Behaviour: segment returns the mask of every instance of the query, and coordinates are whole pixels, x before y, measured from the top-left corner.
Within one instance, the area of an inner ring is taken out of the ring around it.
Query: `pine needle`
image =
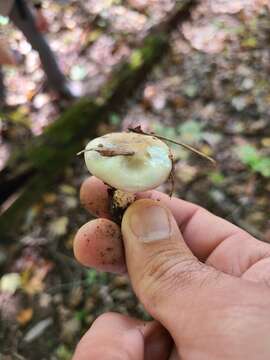
[[[204,158],[208,160],[213,164],[216,165],[216,160],[200,151],[189,145],[182,142],[180,142],[158,135],[154,133],[148,133],[144,132],[141,128],[141,126],[137,126],[137,127],[128,129],[129,131],[144,135],[153,136],[161,140],[163,140],[183,147],[191,151]]]
[[[162,140],[164,140],[172,143],[183,147],[191,151],[204,158],[208,160],[213,164],[216,165],[216,160],[202,152],[189,145],[182,142],[178,142],[170,139],[168,139],[162,136],[157,135],[153,135]]]

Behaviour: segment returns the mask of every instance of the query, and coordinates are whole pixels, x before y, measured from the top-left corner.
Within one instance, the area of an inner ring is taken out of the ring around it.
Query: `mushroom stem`
[[[129,193],[125,191],[109,188],[108,190],[109,198],[109,202],[110,212],[113,219],[116,223],[121,224],[122,217],[125,211],[128,207],[130,205],[135,201],[136,197],[135,193]]]

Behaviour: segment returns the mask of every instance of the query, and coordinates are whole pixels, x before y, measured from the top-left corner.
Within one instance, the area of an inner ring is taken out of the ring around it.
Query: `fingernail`
[[[137,208],[130,214],[130,218],[129,222],[130,228],[134,235],[139,238],[143,242],[148,242],[157,241],[169,238],[171,231],[170,223],[169,219],[168,214],[164,208],[160,206],[155,206],[146,206],[142,208]]]

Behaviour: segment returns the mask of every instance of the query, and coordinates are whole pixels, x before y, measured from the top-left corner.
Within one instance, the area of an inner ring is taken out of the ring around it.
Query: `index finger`
[[[256,259],[264,254],[269,253],[269,245],[259,241],[245,231],[225,220],[211,213],[205,209],[195,204],[173,197],[171,198],[167,195],[157,191],[153,190],[146,192],[137,194],[137,198],[150,198],[161,202],[171,210],[176,220],[186,242],[196,257],[203,261],[209,260],[212,266],[221,268],[221,270],[240,276]],[[94,177],[90,177],[83,182],[80,195],[82,203],[93,215],[110,218],[109,207],[109,203],[107,191],[107,186],[101,181]],[[236,262],[241,263],[240,266],[231,266]],[[228,270],[233,267],[235,270]]]

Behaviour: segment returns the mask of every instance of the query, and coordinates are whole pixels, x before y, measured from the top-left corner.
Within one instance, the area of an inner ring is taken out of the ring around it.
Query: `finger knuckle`
[[[200,287],[200,277],[202,270],[203,264],[198,261],[195,257],[187,256],[178,256],[180,255],[178,250],[170,250],[166,249],[161,251],[159,253],[149,257],[146,265],[142,271],[143,271],[141,278],[143,279],[141,289],[141,298],[153,303],[155,303],[162,295],[167,296],[180,289],[183,292],[191,287],[195,283]]]

